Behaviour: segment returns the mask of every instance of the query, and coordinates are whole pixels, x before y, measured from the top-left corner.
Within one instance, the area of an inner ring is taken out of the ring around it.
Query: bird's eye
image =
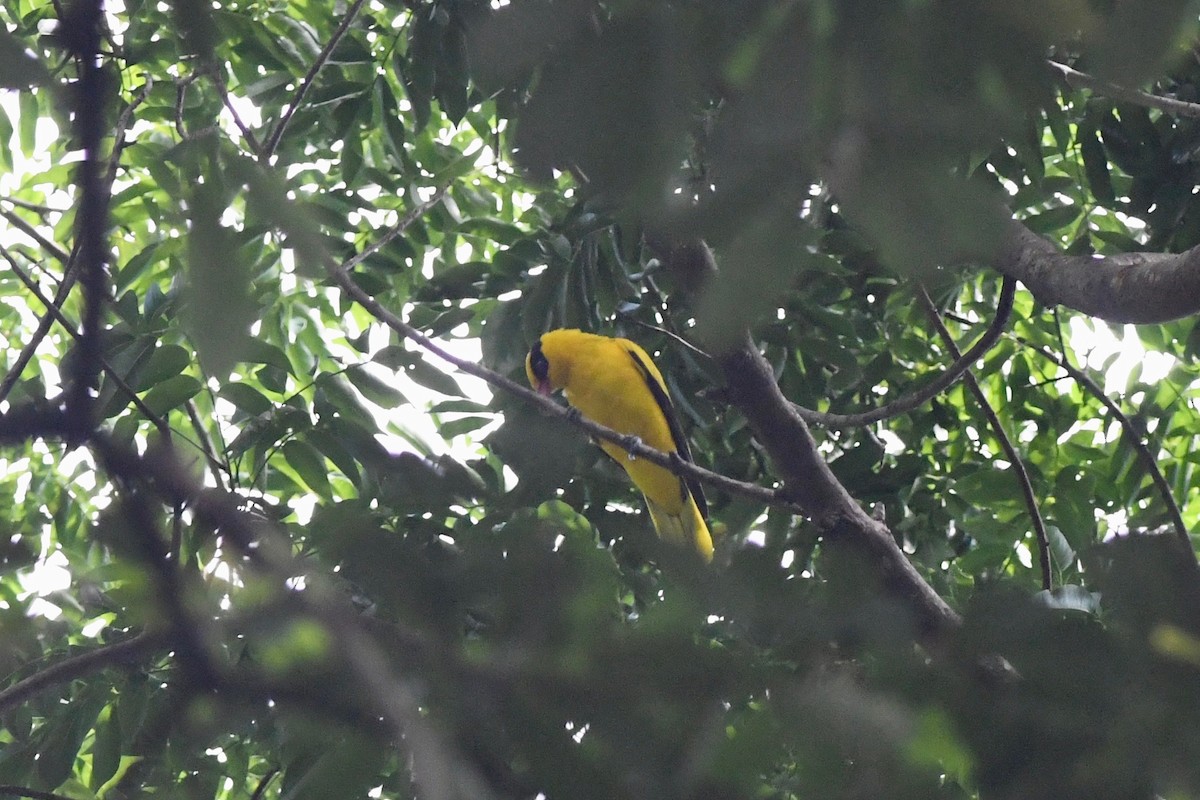
[[[540,339],[532,348],[530,352],[530,366],[535,377],[540,381],[547,380],[549,371],[549,363],[542,350]]]

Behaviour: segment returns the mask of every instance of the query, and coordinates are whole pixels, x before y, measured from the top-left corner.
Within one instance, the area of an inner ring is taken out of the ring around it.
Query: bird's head
[[[526,373],[531,386],[541,394],[549,395],[560,388],[570,394],[573,366],[581,359],[586,359],[597,341],[606,338],[574,329],[559,328],[544,333],[531,348],[526,360]]]

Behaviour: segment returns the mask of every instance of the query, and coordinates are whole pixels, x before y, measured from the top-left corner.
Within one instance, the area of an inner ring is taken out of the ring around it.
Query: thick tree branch
[[[1106,256],[1078,256],[1064,254],[1057,246],[1030,230],[1018,221],[1010,219],[1006,222],[1003,238],[991,265],[1003,274],[1021,281],[1039,301],[1049,306],[1063,305],[1091,316],[1115,323],[1160,323],[1200,313],[1200,246],[1178,254],[1150,253],[1128,253]]]
[[[830,470],[799,411],[782,395],[771,367],[748,336],[717,357],[731,401],[746,418],[756,438],[771,458],[777,474],[783,482],[782,497],[797,503],[809,515],[831,549],[845,549],[866,560],[886,591],[910,608],[923,640],[932,644],[961,623],[961,619],[915,569],[884,524],[871,518],[856,502]],[[690,276],[710,274],[717,268],[711,250],[701,242],[689,247],[648,237],[648,242],[672,272],[682,266]]]
[[[770,366],[747,335],[744,341],[718,358],[733,404],[743,413],[760,444],[765,448],[786,488],[784,496],[799,503],[808,512],[829,545],[846,546],[869,561],[887,591],[904,602],[913,613],[923,639],[934,643],[961,623],[959,617],[917,571],[904,554],[885,525],[871,518],[846,491],[820,454],[806,424],[782,394]]]
[[[63,40],[78,62],[80,71],[75,127],[84,156],[79,166],[77,179],[80,195],[77,223],[80,281],[84,297],[79,348],[79,367],[70,380],[66,394],[67,443],[83,443],[92,429],[96,390],[102,366],[102,311],[108,290],[106,270],[109,192],[102,169],[101,143],[104,132],[104,104],[97,99],[104,96],[105,78],[101,68],[101,46],[104,15],[101,0],[82,0],[71,8],[62,25]]]

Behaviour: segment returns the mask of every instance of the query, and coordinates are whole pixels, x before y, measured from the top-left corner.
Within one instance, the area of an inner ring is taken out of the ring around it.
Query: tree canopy
[[[1200,796],[1200,580],[1193,537],[1200,515],[1200,64],[1196,2],[881,0],[597,0],[111,1],[0,0],[0,671],[0,795],[35,798],[664,798],[1178,798]],[[544,330],[570,326],[635,339],[657,358],[692,444],[693,466],[616,435],[525,387],[524,354]],[[638,493],[588,437],[607,440],[705,483],[718,548],[713,564],[656,539]],[[1116,371],[1114,335],[1136,359]]]

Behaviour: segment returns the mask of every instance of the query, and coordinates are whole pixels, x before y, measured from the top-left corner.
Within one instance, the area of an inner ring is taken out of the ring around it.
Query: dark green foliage
[[[1165,96],[1200,101],[1200,66],[1173,49],[1195,33],[1195,3],[827,2],[646,2],[422,0],[362,4],[315,74],[309,72],[354,7],[307,2],[125,2],[104,45],[106,146],[111,148],[110,270],[97,415],[112,451],[7,435],[0,456],[0,673],[16,694],[0,694],[0,785],[76,798],[731,798],[1176,798],[1200,796],[1200,580],[1134,442],[1146,442],[1189,526],[1196,527],[1198,324],[1188,319],[1131,333],[1149,355],[1109,389],[1129,427],[1049,357],[1064,354],[1104,385],[1110,364],[1088,359],[1087,320],[1019,293],[1007,334],[972,370],[1025,465],[1047,527],[1054,591],[1042,591],[1027,503],[1000,441],[961,382],[912,412],[846,431],[813,425],[822,455],[852,497],[877,511],[922,577],[965,618],[961,630],[919,644],[913,611],[884,592],[877,565],[822,537],[816,522],[708,487],[720,538],[713,567],[658,541],[626,476],[571,425],[455,371],[351,301],[325,270],[346,263],[361,289],[435,341],[521,383],[527,346],[548,327],[577,326],[638,339],[663,369],[699,464],[739,480],[776,486],[772,462],[729,397],[715,355],[748,326],[791,403],[840,414],[878,407],[931,382],[954,358],[920,307],[919,280],[965,351],[995,313],[1000,280],[986,269],[1002,206],[1070,252],[1182,251],[1200,244],[1200,128],[1194,120],[1068,88],[1044,62],[1046,55]],[[4,257],[54,297],[73,332],[85,308],[77,290],[62,290],[76,231],[75,63],[61,48],[57,3],[0,2],[0,85],[20,90],[0,110]],[[62,323],[35,334],[43,307],[13,270],[0,270],[4,422],[50,410],[84,357]],[[661,244],[702,238],[714,247],[717,274],[668,269]],[[174,486],[202,486],[178,506]]]

